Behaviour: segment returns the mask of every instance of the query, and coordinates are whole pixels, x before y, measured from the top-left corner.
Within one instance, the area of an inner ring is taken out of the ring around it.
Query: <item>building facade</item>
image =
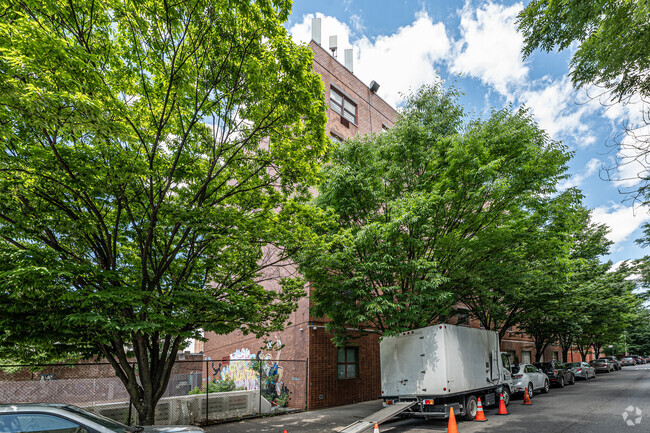
[[[378,335],[372,334],[356,339],[352,346],[338,350],[331,341],[331,335],[325,331],[325,319],[310,316],[309,308],[309,295],[299,301],[297,310],[292,314],[284,331],[274,333],[265,341],[237,332],[227,335],[206,334],[207,341],[203,348],[204,357],[215,362],[215,372],[251,357],[262,359],[275,371],[279,371],[279,380],[289,387],[294,395],[306,394],[306,408],[311,409],[328,407],[375,399],[380,396]],[[309,45],[313,52],[313,70],[321,76],[325,90],[325,99],[328,106],[328,116],[327,133],[332,140],[341,141],[355,136],[381,132],[392,127],[398,116],[394,109],[317,42],[311,41]],[[273,289],[275,284],[272,278],[263,283],[267,289]],[[289,267],[283,271],[287,276],[296,270]],[[278,275],[276,281],[284,275]]]
[[[380,376],[379,335],[371,333],[355,340],[346,348],[336,348],[331,341],[331,336],[325,329],[326,319],[310,316],[309,287],[307,296],[299,301],[297,310],[292,314],[284,331],[273,333],[266,342],[238,331],[228,335],[205,334],[207,341],[203,348],[204,358],[213,361],[215,374],[236,363],[252,358],[264,361],[269,369],[278,373],[280,383],[296,395],[304,394],[305,398],[293,400],[310,410],[354,403],[378,398],[381,394]],[[398,116],[397,111],[376,94],[376,88],[365,84],[323,47],[312,40],[309,44],[314,54],[313,69],[321,76],[325,90],[325,99],[328,106],[328,119],[327,132],[332,140],[342,141],[355,136],[381,132],[392,127]],[[534,362],[536,349],[530,339],[513,327],[501,340],[501,350],[509,353],[521,362]],[[471,318],[464,306],[459,303],[455,314],[448,318],[448,323],[480,328],[479,322]],[[555,346],[546,348],[542,360],[561,359],[561,350]],[[265,286],[268,290],[277,287],[273,278],[266,278]],[[288,267],[283,275],[278,274],[275,280],[295,272],[294,268]],[[570,352],[569,361],[580,361],[580,355]]]

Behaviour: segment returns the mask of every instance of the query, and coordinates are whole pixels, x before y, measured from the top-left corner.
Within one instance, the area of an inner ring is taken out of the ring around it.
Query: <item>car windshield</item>
[[[62,409],[73,413],[84,418],[109,429],[115,432],[122,433],[126,431],[131,431],[131,428],[124,424],[118,422],[106,417],[99,415],[97,415],[77,407],[73,406],[66,406]]]
[[[571,368],[578,367],[582,366],[580,362],[574,362],[573,363],[569,363],[568,362],[567,367]]]

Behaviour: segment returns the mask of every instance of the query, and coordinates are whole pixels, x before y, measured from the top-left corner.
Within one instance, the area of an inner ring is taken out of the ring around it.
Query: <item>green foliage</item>
[[[143,424],[152,423],[155,404],[163,394],[179,347],[188,338],[199,337],[198,329],[225,334],[237,329],[260,336],[282,327],[303,292],[301,279],[285,278],[277,290],[265,289],[260,282],[271,272],[279,272],[291,248],[302,243],[304,221],[312,217],[305,203],[330,143],[325,136],[326,114],[321,80],[312,70],[312,50],[294,44],[283,25],[291,4],[285,0],[193,1],[172,4],[156,0],[138,1],[82,0],[73,2],[2,1],[3,18],[0,27],[0,311],[0,357],[29,362],[44,356],[61,359],[73,355],[105,357],[111,362],[131,396]],[[138,377],[128,358],[136,357]]]
[[[202,387],[196,387],[188,393],[190,395],[202,394],[209,393],[214,393],[234,391],[246,389],[242,387],[237,387],[233,379],[229,377],[219,380],[210,381],[206,389],[205,383]]]
[[[563,145],[553,141],[537,127],[526,111],[501,110],[492,112],[486,119],[468,122],[456,100],[459,92],[436,85],[423,88],[408,98],[401,118],[391,130],[376,136],[345,141],[334,151],[331,164],[326,165],[316,204],[339,221],[320,225],[314,229],[318,237],[305,244],[297,258],[301,271],[313,285],[311,298],[314,303],[314,314],[333,319],[327,326],[336,331],[339,344],[347,337],[346,327],[360,329],[372,325],[386,335],[423,326],[434,321],[472,288],[470,272],[494,251],[486,245],[523,220],[527,207],[537,205],[542,198],[553,193],[556,182],[563,177],[569,154]]]
[[[534,0],[529,3],[519,16],[519,29],[523,32],[525,39],[524,56],[529,56],[537,47],[548,52],[556,48],[560,50],[568,48],[576,41],[579,45],[571,60],[571,77],[576,87],[588,86],[593,83],[603,86],[613,92],[613,97],[619,100],[628,98],[636,94],[646,97],[650,96],[650,3],[644,0],[592,0],[588,1],[576,0],[560,1],[546,0]]]

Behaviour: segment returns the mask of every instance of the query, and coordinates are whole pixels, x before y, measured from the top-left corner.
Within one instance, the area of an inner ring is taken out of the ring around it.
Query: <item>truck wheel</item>
[[[477,397],[473,395],[469,395],[471,396],[466,397],[465,404],[465,412],[462,418],[467,421],[471,421],[475,419],[476,416],[478,403],[477,402]]]

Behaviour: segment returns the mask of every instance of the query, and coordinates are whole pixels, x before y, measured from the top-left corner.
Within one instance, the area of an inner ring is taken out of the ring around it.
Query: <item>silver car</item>
[[[108,418],[94,414],[72,405],[52,404],[16,404],[14,405],[0,405],[0,432],[7,433],[37,432],[66,433],[70,432],[79,433],[204,433],[203,429],[191,426],[163,426],[131,427]]]
[[[567,366],[574,374],[575,377],[587,380],[591,378],[596,378],[596,372],[594,368],[586,362],[574,362],[572,363],[568,363]]]
[[[524,393],[527,387],[531,398],[537,389],[543,393],[548,393],[550,386],[550,382],[548,377],[544,372],[533,365],[529,364],[520,364],[514,367],[512,376],[514,383],[514,393]]]

